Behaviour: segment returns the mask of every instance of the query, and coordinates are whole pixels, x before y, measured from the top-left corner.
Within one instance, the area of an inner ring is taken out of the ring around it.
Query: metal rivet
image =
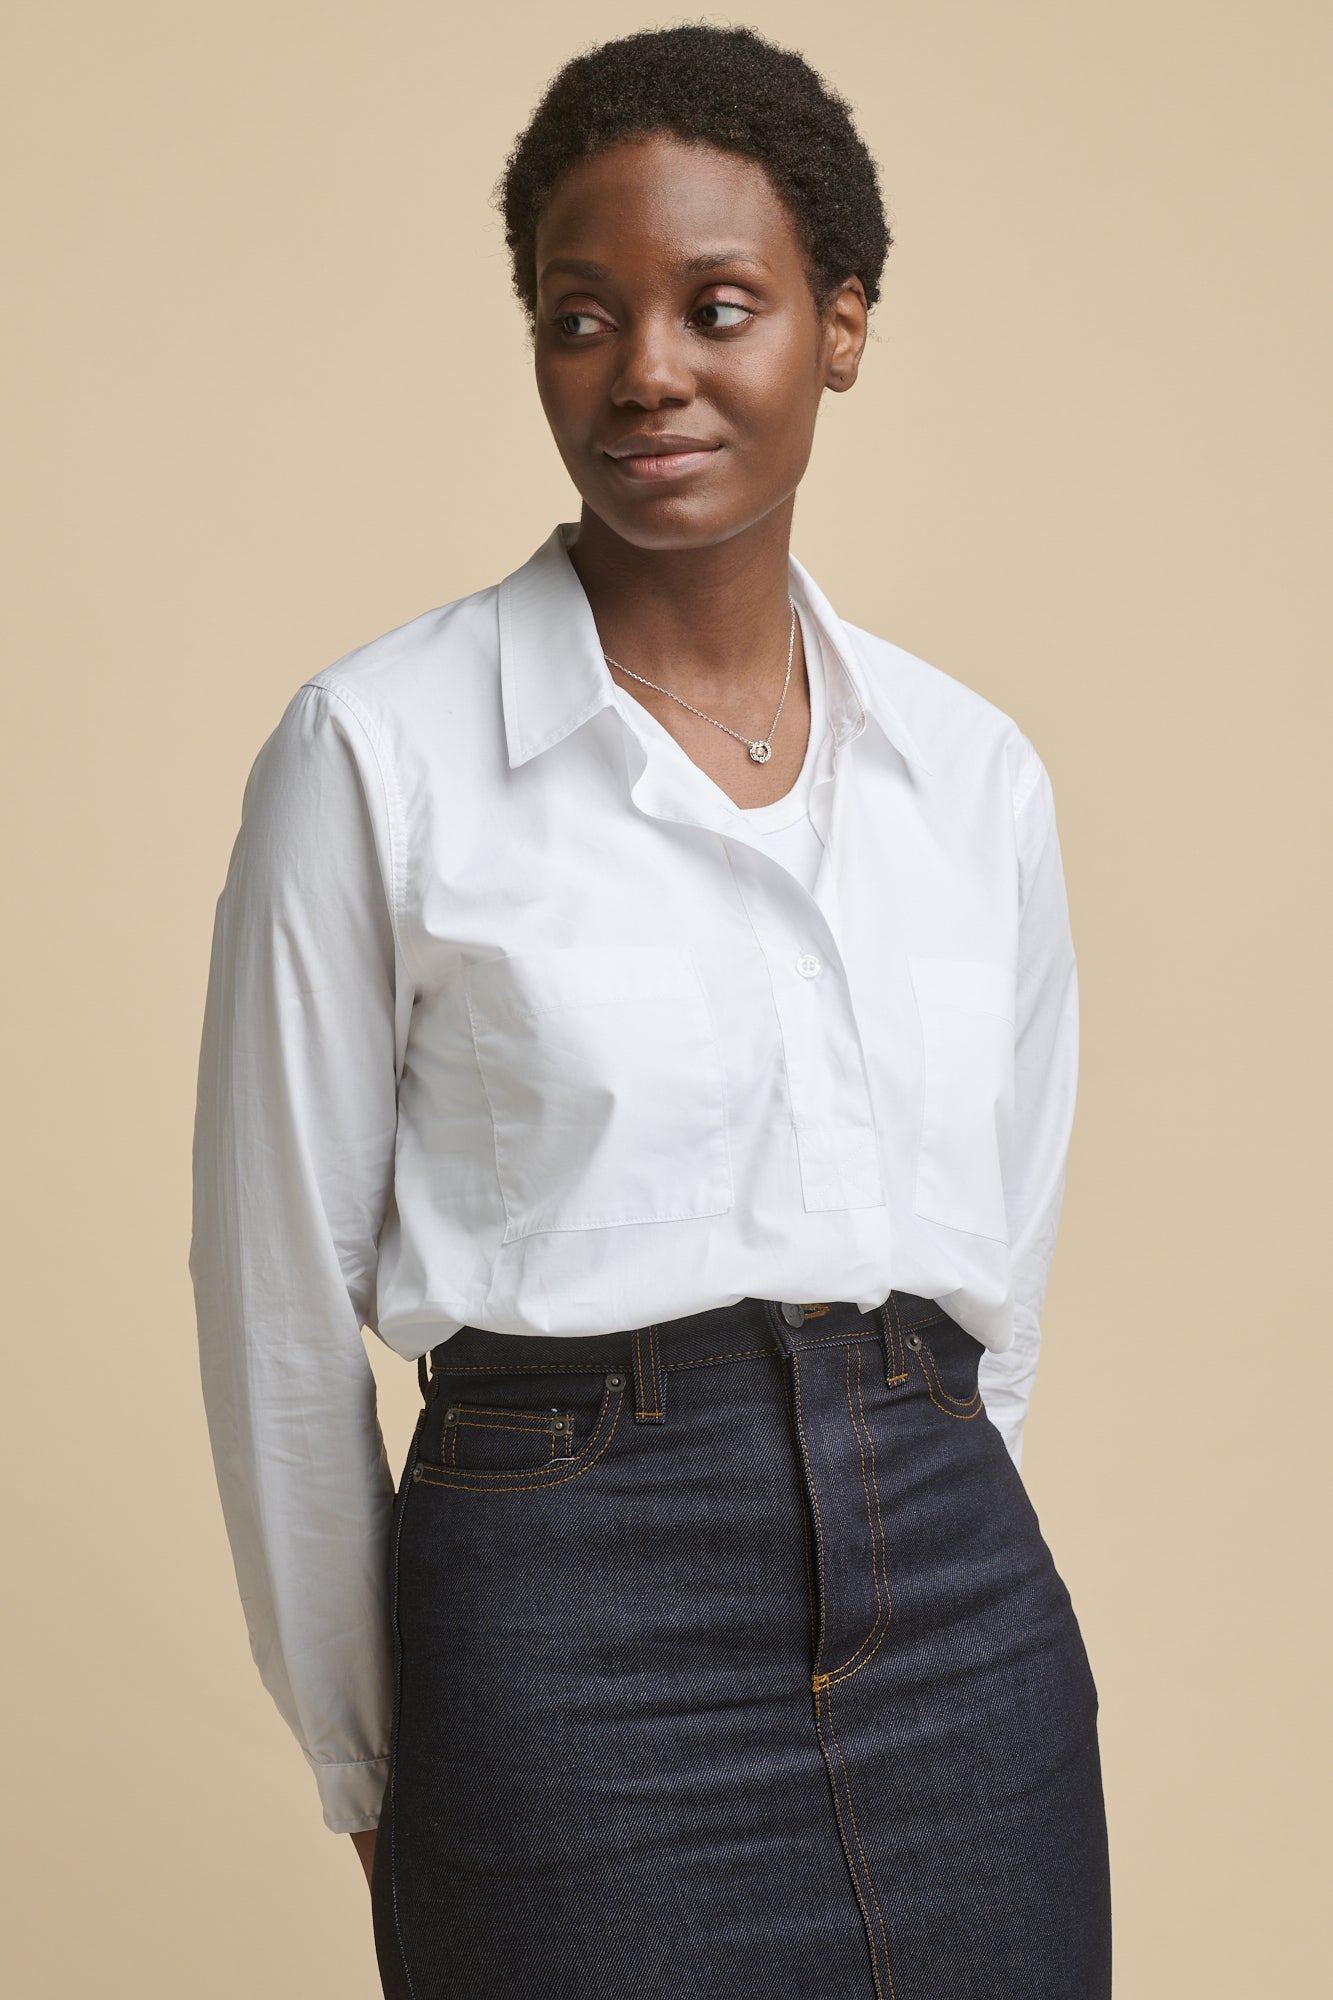
[[[446,1410],[444,1421],[447,1423],[455,1420],[457,1413],[455,1406],[451,1406]]]
[[[908,1347],[915,1351],[920,1349],[922,1345],[922,1339],[919,1333],[913,1333],[907,1336],[907,1343]]]
[[[608,1373],[606,1377],[606,1385],[610,1388],[619,1388],[623,1386],[625,1378],[621,1373]]]
[[[420,1479],[423,1475],[423,1470],[422,1466],[418,1464],[413,1467],[412,1476],[414,1480]]]

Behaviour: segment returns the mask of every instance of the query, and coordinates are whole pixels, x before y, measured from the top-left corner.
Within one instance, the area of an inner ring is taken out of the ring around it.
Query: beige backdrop
[[[818,10],[757,0],[736,18],[800,47],[851,99],[882,169],[895,244],[860,386],[827,404],[793,544],[840,610],[980,689],[1019,719],[1053,772],[1082,974],[1084,1078],[1024,1473],[1082,1622],[1100,1688],[1122,2000],[1313,1994],[1326,1971],[1327,1775],[1317,1787],[1329,1622],[1323,1548],[1328,970],[1319,809],[1328,766],[1330,12],[1323,0],[892,0]],[[366,1886],[350,1840],[324,1830],[312,1778],[252,1667],[211,1472],[186,1262],[194,1076],[211,924],[250,762],[298,682],[358,643],[514,568],[577,503],[543,426],[489,188],[549,74],[576,46],[663,16],[633,6],[264,0],[11,0],[1,141],[9,161],[5,393],[13,458],[6,708],[12,1144],[4,1471],[15,1611],[5,1649],[7,1986],[24,1999],[378,1995]],[[395,1470],[417,1409],[416,1373],[370,1338]]]

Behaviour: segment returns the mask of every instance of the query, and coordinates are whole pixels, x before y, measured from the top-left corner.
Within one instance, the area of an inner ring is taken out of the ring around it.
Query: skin
[[[533,348],[538,392],[557,448],[582,501],[578,537],[570,552],[607,652],[750,738],[768,731],[783,686],[790,629],[787,566],[795,493],[809,460],[822,396],[854,385],[868,330],[862,282],[850,275],[818,309],[795,223],[762,166],[717,149],[656,134],[619,144],[565,172],[543,211],[535,243],[539,295]],[[655,715],[713,780],[743,807],[768,803],[791,789],[806,749],[810,707],[798,624],[791,678],[768,764],[756,765],[742,743],[612,668],[613,679]],[[715,447],[692,469],[667,479],[634,477],[606,456],[606,447],[641,431],[682,434]],[[370,1883],[376,1835],[374,1829],[350,1835]],[[708,270],[685,268],[703,258],[722,260]]]
[[[363,1867],[368,1885],[371,1883],[376,1835],[376,1829],[372,1828],[364,1831],[352,1832],[349,1836],[356,1850]]]
[[[768,732],[782,690],[790,629],[786,567],[795,494],[808,462],[823,394],[853,386],[867,334],[867,303],[859,278],[849,276],[819,313],[793,218],[761,165],[725,151],[656,134],[621,143],[565,172],[539,219],[535,250],[538,300],[534,338],[536,384],[553,438],[582,502],[578,538],[570,552],[608,654],[750,738]],[[804,753],[809,712],[798,625],[790,684],[767,765],[755,765],[743,744],[612,668],[616,682],[652,712],[712,778],[742,806],[766,803],[791,789]],[[681,433],[718,447],[685,476],[663,481],[631,478],[605,450],[639,431]],[[706,272],[685,267],[705,257],[723,260]]]

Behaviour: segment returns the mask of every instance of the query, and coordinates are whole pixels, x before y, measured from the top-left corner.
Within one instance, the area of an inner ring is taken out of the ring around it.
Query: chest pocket
[[[473,1042],[493,1121],[497,1173],[506,1214],[505,1243],[540,1231],[583,1229],[722,1214],[733,1203],[724,1066],[708,999],[691,952],[670,946],[579,946],[535,951],[471,963],[463,973]]]
[[[916,1179],[916,1212],[925,1218],[968,1233],[1007,1242],[1008,1230],[1003,1181],[1012,1121],[1014,1057],[1014,1004],[1012,974],[1000,963],[960,959],[912,956],[908,959],[923,1041],[923,1110]]]

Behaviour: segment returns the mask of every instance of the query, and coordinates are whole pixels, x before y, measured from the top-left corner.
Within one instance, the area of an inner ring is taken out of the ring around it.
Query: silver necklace
[[[681,697],[625,667],[603,651],[603,656],[609,665],[643,684],[669,696],[701,718],[726,731],[747,745],[750,758],[757,763],[766,763],[771,757],[771,739],[776,728],[790,680],[796,629],[796,608],[790,597],[791,619],[786,673],[783,690],[767,737],[751,740],[738,731],[695,708]]]

